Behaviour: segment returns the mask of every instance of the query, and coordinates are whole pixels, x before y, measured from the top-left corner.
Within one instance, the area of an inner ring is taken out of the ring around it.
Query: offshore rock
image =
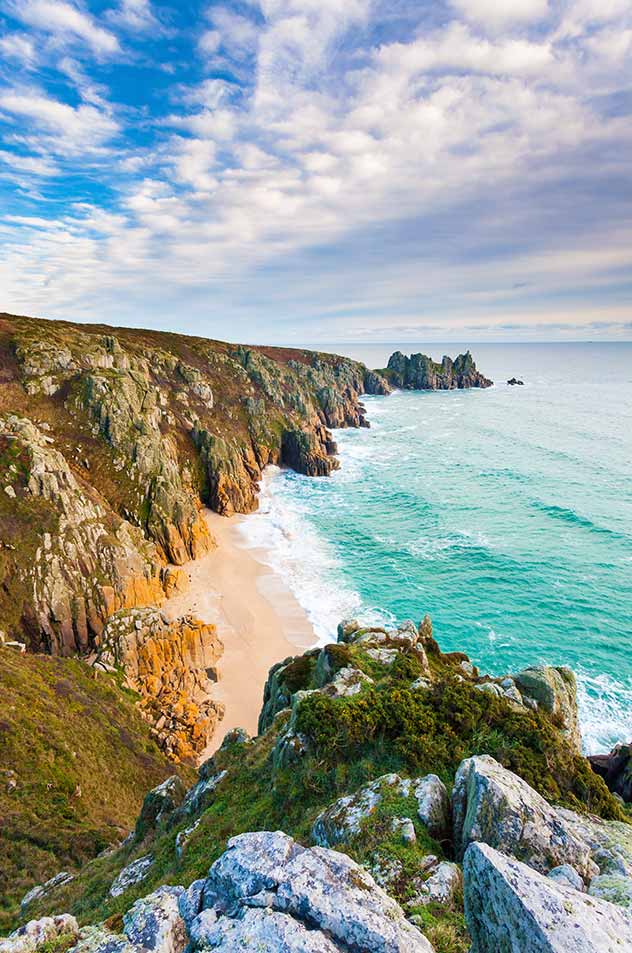
[[[417,390],[443,390],[467,388],[486,388],[492,386],[493,382],[484,377],[477,369],[470,352],[460,355],[453,361],[445,355],[440,365],[421,353],[405,356],[401,351],[392,353],[387,366],[388,381],[397,388]]]
[[[466,920],[473,944],[471,953],[581,953],[632,953],[632,919],[623,909],[550,880],[519,861],[505,856],[486,844],[474,843],[469,846],[464,858],[464,895]]]
[[[223,646],[213,625],[208,625],[192,617],[185,617],[171,622],[157,610],[138,609],[116,612],[109,620],[103,632],[101,651],[95,664],[124,668],[128,685],[141,695],[140,709],[152,726],[157,741],[174,762],[195,758],[208,744],[223,713],[223,706],[210,697],[216,680],[216,664],[222,653]]]
[[[608,755],[591,755],[588,759],[594,771],[603,778],[611,791],[619,796],[627,803],[632,803],[632,743],[616,745]]]
[[[511,854],[542,873],[546,873],[554,867],[567,863],[576,869],[586,882],[598,873],[598,868],[591,856],[590,846],[576,835],[566,823],[561,813],[551,806],[523,780],[503,767],[490,756],[484,755],[464,760],[457,771],[452,799],[455,851],[458,859],[462,858],[471,842],[479,841]]]

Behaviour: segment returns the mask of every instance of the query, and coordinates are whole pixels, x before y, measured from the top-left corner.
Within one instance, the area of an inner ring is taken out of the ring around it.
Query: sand
[[[248,516],[223,517],[205,510],[205,518],[219,546],[203,558],[184,565],[191,581],[189,591],[168,600],[162,609],[171,618],[190,613],[205,622],[215,624],[224,646],[224,653],[219,662],[219,681],[213,690],[213,697],[225,704],[225,714],[206,756],[211,754],[220,743],[226,732],[240,726],[255,735],[269,667],[288,656],[298,654],[316,643],[317,638],[307,615],[281,577],[265,564],[266,551],[245,546],[238,524]]]

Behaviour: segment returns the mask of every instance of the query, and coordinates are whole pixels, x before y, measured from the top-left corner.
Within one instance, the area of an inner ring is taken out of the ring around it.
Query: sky
[[[632,3],[627,0],[238,0],[227,2],[122,0],[0,0],[0,310],[46,317],[174,330],[232,340],[311,345],[333,341],[632,340]]]

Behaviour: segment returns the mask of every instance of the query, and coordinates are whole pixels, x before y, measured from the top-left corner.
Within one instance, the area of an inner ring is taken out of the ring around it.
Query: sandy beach
[[[211,753],[220,743],[226,732],[235,727],[243,727],[251,734],[256,734],[265,681],[270,667],[287,656],[296,654],[316,643],[316,636],[307,615],[281,577],[265,564],[265,551],[247,547],[239,531],[240,522],[249,517],[235,516],[227,519],[207,510],[205,516],[210,529],[218,544],[217,548],[199,560],[184,565],[190,579],[190,588],[186,593],[173,597],[164,604],[163,611],[172,618],[190,613],[204,621],[215,624],[224,645],[224,654],[219,663],[220,679],[212,696],[225,704],[225,716],[207,753]]]

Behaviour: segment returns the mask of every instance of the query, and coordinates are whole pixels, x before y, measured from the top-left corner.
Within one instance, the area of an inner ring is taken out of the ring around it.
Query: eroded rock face
[[[471,842],[482,842],[516,857],[542,873],[546,873],[554,867],[567,863],[576,869],[586,882],[598,873],[598,866],[592,858],[590,846],[575,834],[559,811],[552,807],[524,781],[486,754],[465,760],[458,769],[452,796],[454,839],[457,858],[462,858]]]
[[[114,665],[124,668],[128,684],[141,695],[141,710],[152,724],[157,741],[174,762],[192,758],[201,753],[208,744],[223,713],[223,706],[212,699],[213,683],[216,679],[215,666],[224,649],[214,627],[188,616],[170,623],[159,611],[146,609],[117,612],[109,619],[102,636],[102,648],[97,664]]]
[[[388,362],[389,380],[396,387],[404,389],[425,390],[439,390],[469,388],[485,388],[491,386],[492,382],[483,376],[478,370],[469,351],[458,356],[454,361],[445,355],[440,365],[421,353],[406,356],[398,351],[391,355]]]
[[[313,945],[304,948],[327,951],[371,951],[375,953],[431,953],[432,947],[419,931],[406,920],[400,907],[380,888],[366,871],[344,854],[321,848],[303,848],[283,833],[261,832],[241,835],[229,841],[228,848],[211,868],[204,888],[203,911],[190,927],[195,948],[214,947],[230,950],[238,946],[221,946],[224,937],[229,945],[234,938],[249,938],[251,948],[266,953],[278,953],[285,941],[292,943],[305,938],[302,928],[311,927]],[[252,915],[251,909],[284,915],[285,920]],[[290,945],[289,950],[301,948]]]
[[[105,621],[112,612],[123,607],[161,603],[164,596],[160,575],[161,560],[154,546],[144,538],[141,531],[113,513],[89,484],[80,481],[50,437],[30,420],[12,415],[0,416],[0,463],[8,469],[2,479],[12,481],[16,512],[23,512],[29,523],[33,554],[22,560],[16,553],[15,571],[29,592],[22,610],[22,630],[28,635],[32,648],[62,655],[88,652],[98,640]]]
[[[526,865],[482,843],[473,843],[468,847],[464,860],[464,892],[466,921],[473,941],[473,953],[580,953],[632,953],[632,918],[623,910],[608,902],[594,898],[550,880]]]

